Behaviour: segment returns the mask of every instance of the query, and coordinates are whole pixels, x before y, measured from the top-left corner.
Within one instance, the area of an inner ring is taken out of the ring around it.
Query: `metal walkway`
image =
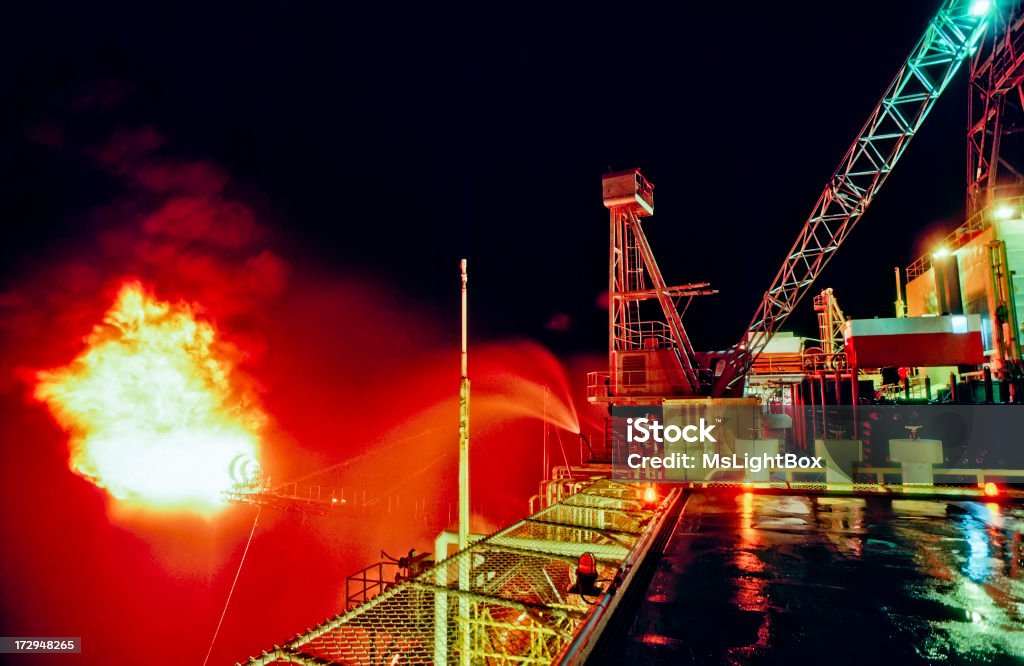
[[[409,664],[567,664],[583,662],[619,600],[618,589],[626,587],[679,498],[679,489],[652,503],[644,502],[641,486],[603,479],[573,495],[470,546],[411,580],[395,586],[350,611],[337,616],[246,662],[253,665],[294,663],[316,665],[335,664],[371,666]],[[605,591],[597,598],[568,593],[580,555],[592,552],[598,563],[598,586]]]

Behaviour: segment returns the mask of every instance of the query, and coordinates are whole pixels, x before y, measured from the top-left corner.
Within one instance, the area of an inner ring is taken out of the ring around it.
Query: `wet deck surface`
[[[1024,664],[1024,508],[959,502],[777,497],[742,495],[691,495],[676,526],[626,639],[618,642],[611,663],[662,664],[952,664]]]

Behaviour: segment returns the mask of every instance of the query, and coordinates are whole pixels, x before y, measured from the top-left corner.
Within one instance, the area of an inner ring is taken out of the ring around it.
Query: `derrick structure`
[[[655,395],[668,394],[698,395],[708,387],[708,380],[682,323],[681,305],[696,296],[717,293],[706,283],[694,283],[669,287],[662,274],[642,226],[642,219],[653,215],[653,187],[637,169],[604,175],[603,180],[603,197],[610,214],[609,281],[609,374],[592,373],[590,380],[591,391],[603,398],[617,397],[642,402]]]

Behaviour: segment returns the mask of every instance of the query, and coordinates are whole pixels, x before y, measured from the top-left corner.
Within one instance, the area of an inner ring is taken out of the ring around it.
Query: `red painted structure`
[[[980,315],[950,315],[948,316],[892,318],[849,320],[844,325],[845,350],[851,367],[929,367],[982,363],[986,361],[982,341]]]

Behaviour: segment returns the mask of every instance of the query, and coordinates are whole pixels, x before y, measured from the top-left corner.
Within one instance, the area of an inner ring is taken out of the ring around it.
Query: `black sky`
[[[490,335],[520,334],[539,338],[559,351],[603,350],[606,314],[594,304],[606,284],[607,222],[600,200],[600,175],[606,170],[641,166],[656,185],[656,215],[647,229],[669,282],[709,281],[722,292],[693,306],[685,320],[698,348],[721,348],[737,340],[838,160],[940,3],[875,0],[741,4],[723,2],[525,3],[215,3],[183,2],[31,3],[5,8],[0,44],[0,216],[5,236],[0,258],[6,288],[37,258],[88,233],[86,212],[116,196],[116,186],[76,153],[41,146],[33,137],[43,122],[66,123],[95,138],[121,127],[151,125],[169,137],[175,152],[220,163],[259,200],[302,251],[339,271],[387,281],[428,306],[448,309],[455,301],[457,259],[465,253],[471,261],[475,325]],[[818,284],[833,287],[850,316],[888,316],[893,298],[892,267],[914,259],[918,234],[937,220],[955,221],[963,209],[967,72],[961,72],[853,235]],[[121,101],[105,110],[76,111],[76,99],[114,90]],[[543,325],[559,311],[573,317],[569,333],[551,333]],[[812,333],[810,302],[794,323]]]

